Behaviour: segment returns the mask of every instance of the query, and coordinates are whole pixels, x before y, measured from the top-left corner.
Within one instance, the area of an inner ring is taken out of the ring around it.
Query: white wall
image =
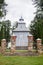
[[[28,46],[28,37],[27,37],[29,33],[27,32],[15,32],[13,33],[17,36],[16,41],[16,46]]]

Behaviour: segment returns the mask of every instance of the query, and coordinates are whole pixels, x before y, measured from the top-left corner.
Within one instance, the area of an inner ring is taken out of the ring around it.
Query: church
[[[17,37],[16,40],[16,49],[28,49],[28,36],[32,36],[31,35],[29,32],[29,30],[26,26],[24,19],[21,17],[18,22],[18,24],[17,28],[15,28],[12,32],[12,36],[16,36]]]

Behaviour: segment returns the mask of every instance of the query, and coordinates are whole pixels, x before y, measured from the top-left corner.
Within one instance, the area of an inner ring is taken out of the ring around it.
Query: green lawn
[[[30,56],[25,57],[21,56],[4,56],[0,55],[0,65],[43,65],[43,56],[39,56],[37,57],[38,56],[32,57],[28,57]]]
[[[16,50],[16,52],[28,52],[28,50]],[[6,52],[10,52],[10,49],[6,49]]]

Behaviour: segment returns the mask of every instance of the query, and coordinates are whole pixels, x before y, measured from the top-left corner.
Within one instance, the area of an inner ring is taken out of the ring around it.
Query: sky
[[[32,0],[5,0],[5,1],[8,5],[6,8],[7,12],[8,11],[6,15],[6,20],[9,19],[12,23],[12,25],[15,21],[19,21],[20,17],[22,16],[23,17],[27,27],[28,26],[29,26],[31,22],[34,18],[35,14],[33,13],[37,10],[34,8],[33,2],[32,4]]]

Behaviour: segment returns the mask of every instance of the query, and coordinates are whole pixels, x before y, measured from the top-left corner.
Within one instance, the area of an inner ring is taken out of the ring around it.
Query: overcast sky
[[[32,1],[30,0],[5,0],[5,1],[8,5],[6,8],[8,12],[7,11],[6,19],[8,19],[12,21],[13,24],[15,22],[13,21],[18,21],[21,16],[23,17],[27,26],[30,24],[31,20],[33,20],[33,19],[35,15],[34,16],[35,9],[33,5],[32,6]]]

